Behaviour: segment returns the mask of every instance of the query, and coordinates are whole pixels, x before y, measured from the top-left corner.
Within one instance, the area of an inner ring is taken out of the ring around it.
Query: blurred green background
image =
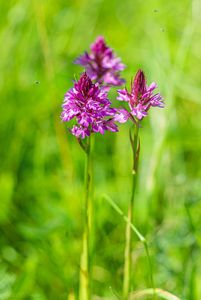
[[[107,42],[123,60],[127,67],[123,74],[128,82],[140,66],[147,74],[148,82],[156,81],[167,105],[164,110],[154,109],[144,121],[140,133],[141,142],[140,173],[135,204],[134,223],[148,240],[154,272],[155,285],[171,292],[184,299],[201,300],[201,167],[201,54],[201,4],[199,0],[188,1],[138,0],[70,0],[18,1],[1,1],[0,20],[0,40],[1,44],[0,65],[1,114],[0,121],[0,172],[0,299],[51,300],[73,299],[77,295],[83,214],[83,189],[84,155],[74,137],[67,133],[65,126],[60,120],[61,105],[64,93],[71,87],[74,76],[78,77],[82,69],[72,63],[77,56],[88,48],[98,35],[104,35]],[[108,133],[103,136],[96,134],[94,142],[94,188],[93,289],[94,299],[119,299],[114,295],[121,295],[122,285],[125,222],[102,197],[105,192],[126,212],[131,186],[131,151],[127,134],[131,124],[120,126],[120,133]],[[150,287],[147,261],[142,244],[134,236],[133,261],[133,291]],[[114,91],[110,96],[115,99]]]

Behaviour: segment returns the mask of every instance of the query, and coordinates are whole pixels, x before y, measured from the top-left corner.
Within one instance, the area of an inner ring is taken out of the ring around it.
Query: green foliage
[[[0,299],[40,300],[73,299],[78,290],[79,267],[83,221],[83,195],[84,155],[74,137],[69,135],[59,116],[64,93],[72,84],[74,78],[83,70],[71,62],[88,47],[98,34],[102,34],[128,67],[123,74],[128,83],[138,67],[143,67],[149,82],[156,81],[167,105],[164,110],[152,110],[140,129],[141,149],[139,168],[140,172],[135,203],[134,224],[146,238],[151,256],[155,286],[174,294],[182,299],[201,300],[201,247],[200,230],[201,208],[201,141],[200,137],[201,99],[200,55],[201,45],[200,20],[201,5],[199,0],[170,1],[154,0],[145,1],[135,0],[96,0],[40,1],[13,0],[1,2],[0,35],[1,49],[0,72],[1,109],[0,126],[1,156],[0,179],[0,287]],[[108,194],[126,214],[131,185],[131,152],[128,135],[129,125],[121,126],[118,134],[108,133],[104,136],[98,135],[94,136],[94,186],[93,291],[97,299],[116,299],[116,295],[121,295],[122,285],[125,222],[102,197],[104,193]],[[143,244],[134,237],[133,262],[133,291],[148,289],[150,276]],[[115,100],[115,92],[110,95]]]

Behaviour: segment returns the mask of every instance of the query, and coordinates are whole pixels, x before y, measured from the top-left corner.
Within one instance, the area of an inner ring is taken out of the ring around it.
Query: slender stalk
[[[111,198],[106,195],[104,195],[104,199],[109,203],[120,216],[122,216],[127,225],[130,226],[131,230],[135,233],[138,238],[142,243],[144,247],[147,258],[149,271],[150,275],[150,283],[152,288],[153,294],[153,298],[154,300],[157,299],[156,289],[155,288],[153,276],[153,272],[151,258],[149,252],[147,241],[145,238],[134,225],[135,224],[131,223],[127,216],[125,216],[123,212]],[[132,294],[128,295],[131,296],[132,296]],[[129,296],[128,299],[130,299]]]
[[[132,243],[131,232],[131,228],[130,224],[132,223],[133,219],[133,213],[134,201],[135,193],[137,178],[137,172],[139,153],[138,134],[139,128],[137,123],[134,127],[134,137],[133,139],[131,134],[130,136],[131,144],[133,152],[133,158],[132,179],[132,191],[130,200],[128,208],[128,221],[126,225],[125,242],[124,263],[124,267],[123,288],[123,297],[124,299],[128,299],[129,291],[130,293],[131,277],[131,261]]]
[[[90,300],[91,297],[90,292],[90,251],[89,247],[90,243],[90,228],[91,218],[90,214],[91,210],[90,195],[91,170],[90,145],[90,138],[89,136],[87,144],[85,148],[86,159],[85,170],[85,193],[84,222],[83,243],[83,247],[81,256],[80,267],[80,277],[79,296],[79,300]]]
[[[145,238],[143,242],[144,246],[144,247],[148,261],[149,268],[150,274],[150,280],[151,286],[153,290],[153,300],[157,299],[157,297],[155,289],[154,281],[153,276],[153,272],[151,260],[149,252],[149,250],[146,239]]]

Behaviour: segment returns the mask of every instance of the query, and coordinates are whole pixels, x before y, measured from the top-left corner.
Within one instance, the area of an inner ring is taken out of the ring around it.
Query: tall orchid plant
[[[130,119],[133,123],[133,128],[130,132],[130,140],[133,153],[132,182],[132,188],[131,197],[128,206],[128,221],[126,229],[125,241],[125,256],[123,286],[123,296],[126,300],[130,291],[131,265],[131,252],[132,248],[131,229],[130,225],[133,220],[133,209],[140,148],[139,137],[139,129],[141,121],[147,116],[148,112],[151,107],[163,107],[162,97],[158,93],[154,94],[154,90],[158,87],[153,83],[149,86],[146,85],[145,75],[142,70],[138,71],[134,79],[131,83],[131,88],[129,92],[126,88],[118,90],[118,95],[117,100],[128,103],[129,109],[111,107],[111,103],[108,98],[108,91],[114,86],[119,86],[126,82],[121,78],[120,73],[125,67],[120,58],[115,55],[112,49],[107,46],[103,37],[99,36],[91,46],[90,52],[86,52],[74,61],[84,67],[85,69],[79,80],[74,82],[74,86],[65,95],[62,108],[61,118],[65,123],[75,118],[76,124],[68,130],[75,136],[86,155],[85,194],[85,216],[83,236],[83,246],[80,263],[80,277],[79,300],[87,300],[91,299],[90,281],[91,274],[90,261],[90,249],[89,249],[91,230],[91,205],[92,205],[90,192],[91,176],[91,153],[90,138],[93,133],[99,133],[103,134],[107,131],[118,132],[118,127],[116,123],[125,123]]]
[[[144,117],[148,116],[148,112],[151,107],[158,107],[162,108],[164,105],[161,95],[158,93],[154,94],[154,91],[157,87],[156,83],[153,82],[150,86],[147,86],[145,76],[142,70],[139,70],[135,76],[134,80],[131,83],[131,89],[129,93],[126,88],[118,91],[118,100],[128,102],[129,109],[119,109],[118,112],[120,113],[115,116],[115,120],[124,123],[130,119],[133,123],[134,130],[130,132],[130,140],[132,148],[133,156],[132,179],[132,191],[130,201],[128,207],[128,221],[126,229],[126,235],[124,267],[123,294],[124,298],[127,299],[130,290],[131,266],[131,249],[132,251],[131,229],[130,225],[133,221],[133,213],[136,184],[138,171],[138,167],[140,148],[139,132],[140,124]]]

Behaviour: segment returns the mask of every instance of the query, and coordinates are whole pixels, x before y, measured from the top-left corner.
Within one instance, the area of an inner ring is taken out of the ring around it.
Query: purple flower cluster
[[[145,76],[142,70],[139,70],[136,74],[134,79],[131,83],[131,91],[129,92],[126,88],[119,90],[117,100],[128,102],[130,109],[120,108],[111,108],[111,103],[108,98],[108,92],[111,86],[117,86],[126,81],[120,78],[120,72],[126,67],[121,63],[121,59],[115,56],[111,48],[106,45],[103,37],[99,36],[96,40],[95,43],[91,45],[91,53],[86,52],[76,60],[76,63],[84,66],[86,70],[81,76],[79,80],[74,82],[74,87],[65,94],[61,117],[64,122],[67,122],[75,118],[77,123],[69,131],[78,138],[84,138],[92,133],[97,132],[104,134],[105,131],[110,131],[115,132],[119,130],[115,122],[124,123],[130,118],[135,124],[138,120],[140,121],[147,115],[150,108],[153,107],[165,107],[160,93],[153,93],[157,86],[154,82],[147,86]]]
[[[121,59],[115,56],[112,49],[107,46],[103,37],[99,36],[96,40],[91,46],[91,53],[86,52],[74,61],[78,64],[85,66],[86,72],[91,79],[97,82],[117,86],[121,85],[126,81],[120,77],[120,71],[124,70],[125,65],[121,63]]]
[[[107,130],[114,132],[119,131],[114,121],[114,117],[117,110],[110,107],[111,103],[108,99],[107,93],[109,88],[101,86],[97,83],[93,84],[91,80],[86,73],[83,73],[78,81],[74,83],[74,87],[68,91],[65,95],[63,106],[63,110],[61,115],[63,122],[67,122],[75,117],[77,121],[77,125],[74,126],[71,130],[72,134],[79,138],[84,138],[89,135],[93,132],[98,132],[102,134]]]
[[[124,101],[128,102],[130,108],[130,112],[124,108],[118,109],[118,113],[115,117],[115,121],[122,123],[126,122],[129,118],[133,119],[137,118],[138,120],[142,120],[148,114],[148,110],[152,107],[158,107],[163,108],[164,104],[161,95],[158,93],[155,94],[153,93],[157,86],[155,82],[151,83],[151,85],[147,86],[145,76],[143,70],[138,70],[138,71],[131,85],[131,89],[130,93],[126,88],[122,90],[118,90],[118,94],[117,100]]]

